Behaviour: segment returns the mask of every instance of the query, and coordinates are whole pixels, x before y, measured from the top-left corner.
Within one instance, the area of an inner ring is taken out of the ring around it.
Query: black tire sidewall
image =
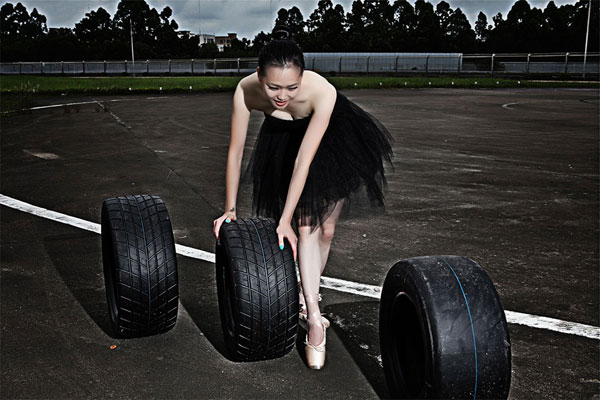
[[[486,272],[474,260],[458,256],[428,256],[403,260],[395,264],[389,271],[384,283],[380,306],[380,341],[383,366],[390,393],[395,398],[473,398],[474,394],[479,398],[507,398],[510,385],[511,361],[509,336],[504,312],[493,284]],[[406,382],[413,372],[414,362],[399,356],[398,349],[404,347],[410,349],[418,345],[418,339],[404,336],[399,328],[421,334],[422,347],[427,354],[420,354],[425,368],[420,381]],[[418,317],[411,321],[410,313],[398,314],[395,310],[398,300],[405,297],[412,301],[413,307],[408,309]],[[408,365],[400,366],[400,359]]]
[[[396,264],[388,274],[382,292],[380,307],[380,337],[382,360],[387,383],[391,394],[395,397],[408,393],[412,398],[426,398],[425,382],[433,383],[433,348],[431,327],[428,323],[429,317],[426,303],[422,296],[422,289],[410,274],[411,270],[403,264]],[[412,351],[420,355],[420,367],[422,375],[420,377],[423,381],[421,385],[414,381],[414,374],[409,370],[410,366],[401,364],[399,358],[399,351]],[[398,317],[399,308],[403,305],[399,302],[408,302],[404,305],[410,308],[411,322]],[[407,322],[417,326],[406,326]],[[421,390],[417,390],[416,385],[420,386]],[[414,335],[420,335],[417,339]]]
[[[217,290],[222,329],[228,358],[234,361],[256,361],[281,357],[289,352],[295,344],[298,324],[298,291],[297,278],[291,248],[288,242],[283,250],[278,248],[275,219],[256,216],[255,218],[239,218],[229,223],[222,224],[219,233],[220,244],[216,244],[216,271]]]

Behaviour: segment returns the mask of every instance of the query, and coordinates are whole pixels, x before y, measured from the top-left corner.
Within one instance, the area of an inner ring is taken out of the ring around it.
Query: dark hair
[[[300,69],[300,74],[304,73],[305,65],[303,53],[299,46],[291,37],[291,31],[286,25],[278,25],[273,28],[272,35],[273,39],[262,48],[259,54],[258,63],[260,75],[265,76],[267,67],[274,66],[281,68],[286,67],[290,65],[294,65]]]

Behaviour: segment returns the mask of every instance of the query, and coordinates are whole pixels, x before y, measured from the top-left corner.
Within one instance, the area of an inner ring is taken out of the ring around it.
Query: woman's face
[[[300,88],[302,77],[299,67],[293,66],[282,68],[272,66],[266,68],[265,76],[261,77],[259,73],[259,79],[266,94],[270,102],[274,105],[276,109],[285,109],[290,102],[295,98]]]

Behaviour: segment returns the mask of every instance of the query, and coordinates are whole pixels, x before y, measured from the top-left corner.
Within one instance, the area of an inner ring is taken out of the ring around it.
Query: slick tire
[[[383,366],[388,388],[393,398],[448,398],[495,399],[508,397],[511,375],[511,348],[505,315],[498,295],[489,277],[477,263],[465,257],[453,256],[426,256],[399,261],[389,270],[383,286],[380,307],[380,342]]]

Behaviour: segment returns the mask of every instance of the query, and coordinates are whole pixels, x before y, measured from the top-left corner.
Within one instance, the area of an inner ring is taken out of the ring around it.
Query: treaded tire
[[[282,357],[292,349],[296,340],[298,324],[298,285],[293,256],[290,245],[286,240],[284,250],[279,249],[275,221],[270,218],[240,219],[222,224],[219,234],[220,245],[216,244],[216,275],[219,307],[222,329],[229,359],[236,361],[254,361]]]
[[[398,261],[388,272],[383,286],[380,307],[380,342],[383,366],[388,388],[393,398],[463,398],[480,399],[508,397],[511,375],[511,355],[509,335],[505,315],[498,295],[489,277],[477,263],[465,257],[453,256],[427,256]]]
[[[171,329],[175,325],[178,311],[178,281],[175,246],[170,219],[165,204],[158,196],[144,195],[130,195],[105,199],[102,205],[101,228],[103,261],[105,282],[110,317],[116,337],[129,338],[147,336],[163,333]]]

